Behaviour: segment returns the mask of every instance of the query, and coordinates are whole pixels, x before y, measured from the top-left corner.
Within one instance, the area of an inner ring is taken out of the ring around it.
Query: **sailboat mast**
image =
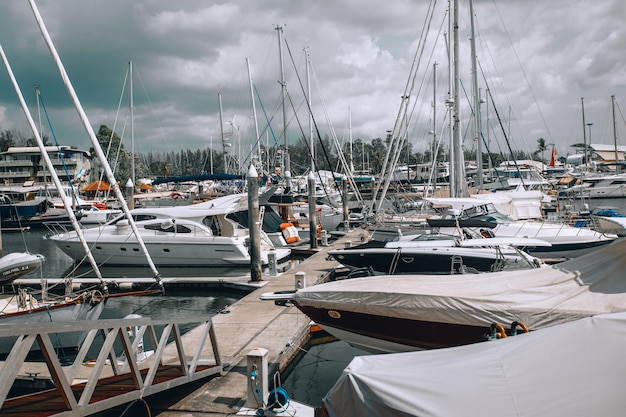
[[[132,58],[129,62],[129,92],[130,122],[131,144],[131,176],[133,187],[137,186],[136,185],[135,170],[135,152],[134,147],[135,143],[134,138],[134,108],[133,85],[133,62]]]
[[[24,99],[20,88],[15,78],[7,58],[1,45],[0,46],[0,53],[21,105],[37,143],[46,166],[50,172],[53,181],[60,195],[63,199],[64,206],[72,224],[77,233],[89,261],[97,277],[102,284],[104,282],[98,266],[86,242],[71,205],[67,204],[63,187],[51,161],[37,127],[32,117]]]
[[[308,102],[309,114],[309,138],[310,146],[311,166],[310,168],[311,172],[315,172],[315,151],[313,131],[313,119],[311,107],[312,105],[311,96],[310,69],[310,63],[309,52],[307,47],[304,48],[305,58],[306,73],[307,87],[307,98]]]
[[[100,145],[93,129],[81,104],[53,43],[36,5],[33,0],[28,0],[34,14],[38,25],[50,52],[73,102],[85,129],[102,164],[103,168],[119,202],[123,211],[127,218],[139,245],[145,256],[148,264],[153,273],[156,280],[160,283],[160,275],[139,233],[123,194],[119,186],[112,170]]]
[[[617,173],[618,171],[618,156],[617,133],[617,129],[615,113],[615,96],[613,95],[611,96],[612,112],[613,125],[614,141],[615,164],[615,169]]]
[[[283,151],[283,175],[290,171],[290,161],[288,145],[287,123],[286,104],[286,98],[287,92],[286,87],[284,63],[284,59],[282,43],[282,39],[283,27],[278,25],[277,25],[276,29],[278,33],[278,41],[280,65],[280,73],[281,95],[283,125],[284,150]]]
[[[450,189],[451,197],[462,197],[463,193],[464,175],[463,176],[464,168],[461,137],[460,124],[460,78],[459,69],[460,65],[459,60],[459,31],[458,8],[458,0],[454,0],[453,23],[453,36],[454,40],[453,53],[453,69],[454,73],[453,88],[454,111],[453,112],[453,138],[452,143],[454,151],[454,163],[455,167],[454,174],[454,182],[450,184]]]
[[[473,4],[473,0],[469,0],[469,6],[471,26],[471,52],[472,80],[474,99],[474,123],[476,143],[476,163],[477,167],[476,176],[476,186],[482,189],[483,181],[482,158],[482,129],[481,122],[480,93],[478,87],[478,72],[476,55],[475,34],[474,9]]]
[[[251,96],[253,113],[254,124],[255,130],[255,140],[256,154],[258,159],[257,163],[261,166],[261,158],[260,139],[255,102],[254,90],[251,72],[250,61],[248,57],[246,57],[246,64],[247,68],[250,87]]]
[[[224,132],[223,113],[222,105],[221,90],[219,90],[218,93],[219,116],[220,122],[220,132],[222,141],[223,151],[223,155],[224,173],[228,175],[228,164],[226,148],[225,136]]]
[[[582,122],[583,132],[583,148],[584,162],[586,167],[588,162],[587,157],[587,149],[586,128],[585,112],[584,105],[584,97],[581,97]]]

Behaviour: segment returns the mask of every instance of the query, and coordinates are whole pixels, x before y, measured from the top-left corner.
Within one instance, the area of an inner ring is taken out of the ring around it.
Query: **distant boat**
[[[9,284],[18,278],[36,271],[40,269],[45,259],[43,255],[24,252],[15,252],[4,255],[0,259],[0,286]]]

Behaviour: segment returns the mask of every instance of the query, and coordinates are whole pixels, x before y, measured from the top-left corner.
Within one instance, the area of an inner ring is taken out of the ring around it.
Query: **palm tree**
[[[540,137],[537,141],[538,144],[537,151],[541,153],[541,162],[544,163],[545,163],[544,158],[544,151],[548,149],[547,148],[546,143],[544,138]]]

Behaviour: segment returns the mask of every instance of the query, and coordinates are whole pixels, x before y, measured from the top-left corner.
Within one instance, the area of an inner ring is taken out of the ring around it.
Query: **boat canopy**
[[[399,317],[406,319],[487,327],[496,322],[505,326],[515,321],[523,322],[529,329],[534,330],[599,314],[626,311],[626,282],[623,278],[623,272],[626,268],[626,241],[620,241],[573,259],[552,266],[535,269],[530,273],[524,270],[494,272],[486,274],[466,275],[386,275],[330,282],[301,289],[293,297],[297,305],[317,307],[322,305],[327,309],[358,311],[362,314]]]
[[[577,415],[622,416],[626,405],[623,389],[626,384],[626,357],[622,354],[626,348],[626,312],[595,316],[537,331],[497,340],[452,348],[404,353],[355,357],[322,401],[329,417],[358,415],[362,417],[387,416],[411,416],[430,417],[467,416],[501,417],[536,416],[567,417]]]

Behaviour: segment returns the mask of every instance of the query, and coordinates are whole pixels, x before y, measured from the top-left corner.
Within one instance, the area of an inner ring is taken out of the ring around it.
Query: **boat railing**
[[[66,233],[74,230],[74,229],[71,223],[63,222],[44,222],[44,226],[50,231],[51,235],[56,235]],[[81,228],[85,228],[83,224],[78,223]]]
[[[54,396],[65,410],[63,415],[86,416],[209,376],[223,374],[223,367],[211,318],[204,316],[180,319],[154,320],[147,318],[131,318],[107,320],[23,324],[19,326],[7,324],[0,325],[0,338],[13,338],[14,342],[10,352],[0,368],[0,415],[3,409],[18,409],[36,401],[36,395]],[[59,333],[82,332],[87,334],[74,359],[69,359],[54,348],[54,341]],[[9,397],[9,392],[16,381],[25,377],[52,381],[54,388],[24,396]],[[29,352],[38,345],[43,362],[28,362]],[[182,333],[186,327],[193,337],[183,343]],[[144,337],[149,338],[149,343],[143,344]]]

